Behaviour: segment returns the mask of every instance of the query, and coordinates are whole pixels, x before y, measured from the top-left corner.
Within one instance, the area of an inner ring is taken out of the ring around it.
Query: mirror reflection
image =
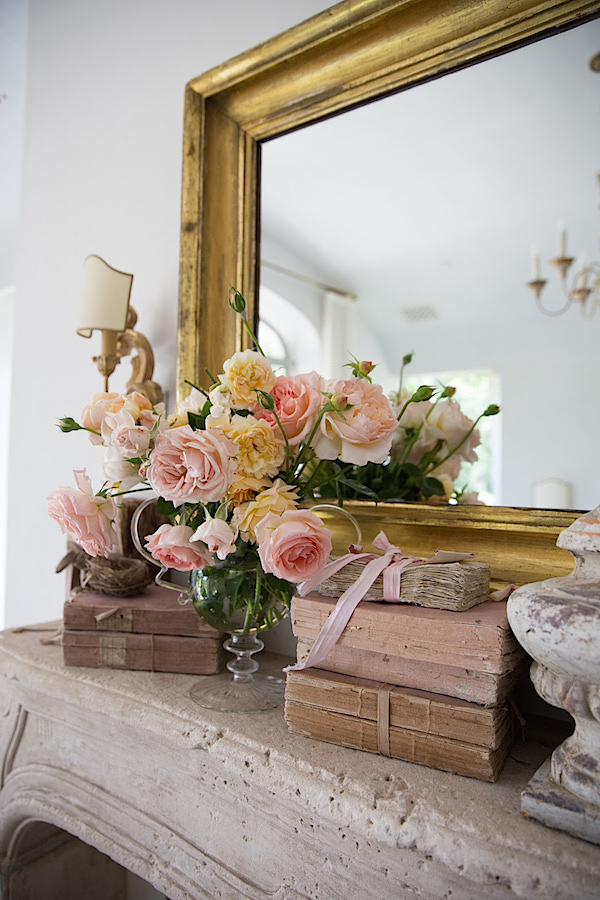
[[[556,317],[542,314],[527,283],[535,275],[531,254],[539,256],[545,307],[555,311],[565,304],[559,273],[548,261],[561,253],[566,230],[566,254],[575,258],[571,272],[598,258],[598,143],[600,76],[589,64],[600,51],[599,20],[269,142],[262,146],[261,320],[269,326],[279,361],[291,371],[319,370],[335,376],[350,354],[376,362],[375,378],[388,390],[396,390],[402,356],[414,352],[409,372],[417,382],[456,378],[464,373],[485,373],[492,400],[503,405],[489,439],[491,489],[485,500],[504,506],[594,507],[600,496],[596,451],[600,438],[597,364],[600,311],[589,321],[575,307]]]

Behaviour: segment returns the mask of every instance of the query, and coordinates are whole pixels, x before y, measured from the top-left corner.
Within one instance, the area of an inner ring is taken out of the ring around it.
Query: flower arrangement
[[[86,430],[92,443],[103,446],[105,484],[95,494],[85,470],[75,472],[76,487],[60,487],[49,496],[48,512],[62,530],[89,555],[108,557],[117,550],[116,505],[123,494],[151,488],[158,497],[158,508],[169,520],[146,538],[146,547],[157,564],[180,571],[213,573],[213,585],[205,586],[201,614],[222,630],[234,619],[239,630],[268,627],[276,621],[275,601],[289,600],[292,587],[317,573],[330,558],[331,533],[316,514],[300,506],[302,500],[358,486],[347,477],[367,464],[382,465],[389,457],[398,422],[393,405],[371,378],[372,364],[353,362],[350,377],[327,381],[315,372],[296,376],[276,375],[247,324],[244,297],[232,288],[228,303],[242,319],[257,348],[234,353],[206,392],[196,385],[168,418],[162,404],[154,406],[141,394],[99,393],[84,410],[80,422],[66,416],[58,424],[64,432]],[[216,596],[233,569],[239,573],[226,584],[229,608],[216,604]],[[253,599],[266,586],[272,598],[252,610]]]
[[[333,496],[332,484],[339,500],[364,498],[379,501],[405,501],[414,502],[432,500],[448,503],[480,503],[477,493],[457,488],[457,482],[463,463],[474,463],[478,458],[476,450],[480,443],[480,433],[477,426],[482,418],[497,415],[500,411],[499,405],[491,404],[473,421],[465,415],[455,397],[456,389],[448,384],[437,388],[423,384],[414,392],[403,387],[404,368],[412,361],[412,354],[407,354],[402,360],[399,388],[390,397],[397,421],[389,457],[383,463],[370,461],[364,465],[355,467],[336,482],[335,477],[324,486],[324,495]],[[339,464],[334,460],[329,465],[334,476]]]

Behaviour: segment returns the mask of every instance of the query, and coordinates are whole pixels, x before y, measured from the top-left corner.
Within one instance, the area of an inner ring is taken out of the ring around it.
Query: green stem
[[[237,314],[241,316],[243,324],[246,330],[252,339],[257,350],[262,356],[266,358],[266,356],[261,347],[256,336],[248,324],[247,319],[245,312]]]
[[[184,382],[204,395],[208,399],[210,394],[203,388],[197,385],[191,381],[185,378]],[[204,369],[214,383],[217,383],[213,376],[208,369]]]
[[[137,487],[126,490],[116,492],[109,495],[113,497],[118,497],[139,492],[145,492],[149,490],[149,485],[145,486]]]
[[[429,468],[428,471],[433,471],[442,465],[455,454],[458,449],[466,442],[475,429],[478,423],[483,417],[483,413],[482,412],[469,429],[465,434],[459,443],[451,450],[439,461],[434,466]],[[423,473],[427,475],[427,472]]]
[[[295,477],[299,478],[308,462],[308,459],[304,460],[303,458],[313,439],[317,431],[323,417],[326,411],[331,411],[331,409],[327,409],[327,402],[322,408],[308,437],[303,443],[300,451],[293,464],[294,466]],[[286,472],[286,476],[292,473]]]
[[[278,426],[283,436],[285,443],[286,450],[285,467],[287,473],[289,467],[290,461],[290,447],[288,439],[282,424],[277,413],[274,408],[272,411]]]

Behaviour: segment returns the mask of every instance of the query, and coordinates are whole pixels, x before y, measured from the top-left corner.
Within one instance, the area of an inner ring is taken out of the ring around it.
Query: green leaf
[[[209,400],[207,399],[202,409],[199,413],[192,412],[188,412],[188,422],[193,431],[205,429],[206,418],[210,412],[211,404]]]
[[[170,501],[168,501],[161,497],[157,497],[157,510],[160,515],[166,516],[170,518],[174,516],[177,512],[177,507]]]

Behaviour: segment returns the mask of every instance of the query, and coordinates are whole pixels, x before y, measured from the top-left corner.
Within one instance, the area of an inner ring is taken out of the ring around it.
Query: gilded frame
[[[346,0],[193,80],[186,87],[184,118],[178,338],[177,395],[186,394],[186,381],[203,382],[205,370],[220,372],[223,360],[246,345],[246,336],[226,302],[230,285],[235,285],[247,298],[249,317],[255,317],[258,270],[260,143],[364,103],[474,63],[600,15],[600,0],[376,0]],[[557,534],[575,519],[574,513],[477,507],[463,508],[422,505],[352,505],[364,526],[367,541],[384,520],[389,539],[405,543],[410,552],[424,552],[431,546],[473,547],[484,541],[486,556],[494,555],[493,570],[497,578],[525,582],[571,570],[572,557],[554,547]]]

